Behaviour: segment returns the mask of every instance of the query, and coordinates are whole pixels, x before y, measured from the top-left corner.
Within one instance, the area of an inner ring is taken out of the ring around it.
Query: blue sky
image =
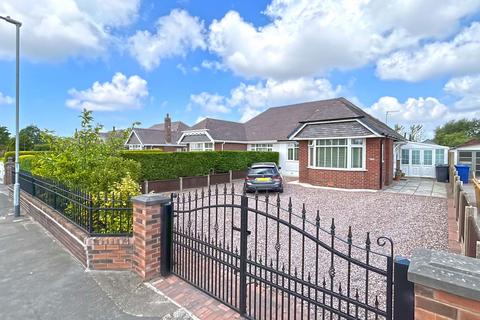
[[[389,124],[399,123],[407,126],[414,123],[424,123],[427,138],[436,126],[452,119],[480,117],[480,1],[472,0],[459,1],[405,0],[335,1],[331,0],[213,1],[160,1],[40,0],[34,3],[24,0],[4,0],[0,5],[0,15],[9,15],[22,21],[21,108],[21,127],[32,123],[64,135],[71,134],[78,125],[79,110],[84,107],[94,110],[95,119],[109,130],[112,126],[125,127],[138,120],[144,128],[163,121],[166,112],[190,125],[206,116],[238,121],[245,121],[269,107],[298,102],[344,96],[383,120],[386,111],[395,110],[390,116]],[[14,129],[15,66],[14,61],[14,27],[0,21],[0,124]]]

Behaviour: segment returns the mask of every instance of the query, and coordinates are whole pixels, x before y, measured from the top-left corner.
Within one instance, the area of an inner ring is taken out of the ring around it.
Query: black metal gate
[[[393,263],[393,243],[388,237],[378,237],[373,244],[368,233],[360,245],[353,241],[352,229],[339,230],[333,220],[329,220],[326,228],[320,218],[320,212],[308,212],[304,203],[297,208],[290,200],[284,204],[279,195],[271,196],[266,194],[250,196],[235,193],[233,186],[227,190],[226,186],[220,189],[216,188],[178,195],[172,195],[173,210],[172,245],[172,272],[206,293],[234,309],[247,318],[256,319],[392,319]],[[346,232],[345,240],[337,235],[340,231]]]

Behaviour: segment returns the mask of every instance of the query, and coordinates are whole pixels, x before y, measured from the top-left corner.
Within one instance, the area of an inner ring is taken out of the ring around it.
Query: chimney
[[[164,121],[165,140],[166,143],[172,143],[172,132],[171,123],[171,119],[168,113],[167,114]]]

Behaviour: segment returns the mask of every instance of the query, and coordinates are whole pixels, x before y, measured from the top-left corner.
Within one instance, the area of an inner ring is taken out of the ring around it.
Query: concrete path
[[[141,319],[189,319],[193,318],[189,313],[165,296],[142,283],[139,278],[129,272],[86,272],[81,264],[77,261],[37,223],[24,216],[19,219],[13,217],[12,202],[7,196],[6,186],[0,184],[0,319],[46,319],[50,320],[61,319],[120,319],[124,320]]]
[[[434,179],[422,178],[406,178],[399,181],[393,181],[392,185],[386,187],[382,190],[383,192],[423,196],[435,197],[442,198],[447,198],[447,183],[438,182]]]

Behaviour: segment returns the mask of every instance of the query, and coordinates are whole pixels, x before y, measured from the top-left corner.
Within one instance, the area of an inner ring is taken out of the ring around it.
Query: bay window
[[[213,145],[213,143],[209,142],[194,142],[189,144],[189,150],[193,152],[202,151],[212,151],[214,150]]]
[[[288,145],[287,156],[287,160],[290,161],[298,161],[299,146],[297,141]]]
[[[309,158],[309,166],[314,168],[351,169],[360,170],[365,168],[364,161],[365,163],[365,139],[354,138],[350,139],[345,138],[343,139],[321,139],[309,141],[309,148],[308,152]]]

